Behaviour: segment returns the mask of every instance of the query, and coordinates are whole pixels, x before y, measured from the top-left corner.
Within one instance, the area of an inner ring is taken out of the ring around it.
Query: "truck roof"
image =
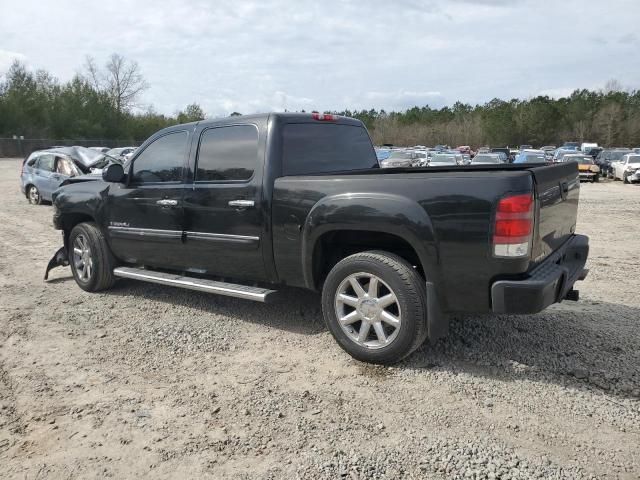
[[[357,126],[361,126],[362,122],[356,119],[349,117],[330,114],[326,114],[331,116],[332,120],[323,120],[324,114],[308,113],[274,112],[267,112],[248,115],[239,115],[226,117],[207,119],[196,122],[174,125],[166,128],[161,131],[170,131],[184,129],[185,126],[195,125],[211,126],[244,123],[261,122],[275,119],[282,123],[303,123],[322,122],[344,124]]]

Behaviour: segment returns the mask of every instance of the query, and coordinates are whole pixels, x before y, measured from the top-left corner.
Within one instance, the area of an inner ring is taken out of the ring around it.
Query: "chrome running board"
[[[250,300],[266,303],[272,300],[277,291],[267,289],[217,281],[161,272],[139,268],[125,267],[119,267],[112,270],[115,276],[182,288]]]

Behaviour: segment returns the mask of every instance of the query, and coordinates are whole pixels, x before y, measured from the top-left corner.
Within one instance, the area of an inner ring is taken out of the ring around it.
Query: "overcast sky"
[[[427,104],[438,107],[460,100],[479,104],[494,98],[528,97],[540,94],[562,96],[577,88],[600,88],[613,77],[629,88],[640,88],[640,0],[316,0],[205,1],[195,0],[159,1],[144,0],[72,1],[0,0],[0,73],[6,71],[13,58],[20,58],[31,68],[44,68],[64,82],[80,71],[86,55],[91,55],[102,65],[113,51],[137,61],[150,86],[142,101],[169,115],[192,102],[198,102],[210,116],[278,110],[331,110],[371,108],[393,110]]]

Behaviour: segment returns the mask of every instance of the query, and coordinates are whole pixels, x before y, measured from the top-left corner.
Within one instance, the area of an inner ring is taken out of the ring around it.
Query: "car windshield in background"
[[[524,153],[526,154],[521,154],[516,157],[514,163],[546,163],[546,159],[544,153],[536,154],[530,154]]]
[[[471,161],[471,163],[503,163],[502,159],[500,155],[477,154]]]
[[[455,155],[439,154],[437,154],[432,156],[431,163],[445,163],[455,165],[457,164]]]
[[[638,156],[629,156],[628,159],[628,163],[632,163],[637,164],[635,163],[640,163],[640,155],[636,155]]]
[[[580,164],[593,164],[594,162],[592,158],[588,157],[581,157],[577,158],[572,158],[569,160],[574,160],[578,162]]]
[[[609,151],[602,151],[599,156],[600,157],[606,160],[614,161],[618,161],[622,159],[625,155],[629,153],[629,150],[611,150]]]
[[[411,152],[401,151],[395,151],[397,152],[392,152],[388,159],[392,160],[393,159],[412,160],[410,159],[414,158]]]

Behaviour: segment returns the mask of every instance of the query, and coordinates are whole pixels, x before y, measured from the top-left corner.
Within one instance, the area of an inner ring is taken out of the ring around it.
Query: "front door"
[[[235,279],[265,280],[265,269],[262,254],[262,241],[264,212],[261,203],[261,184],[263,163],[258,128],[252,124],[204,128],[200,133],[191,187],[184,193],[186,251],[192,268],[198,272]]]
[[[133,159],[126,184],[114,184],[110,187],[107,211],[106,226],[112,251],[120,260],[139,265],[172,268],[184,268],[183,231],[183,200],[185,164],[190,140],[189,132],[182,130],[163,134],[151,142]]]

